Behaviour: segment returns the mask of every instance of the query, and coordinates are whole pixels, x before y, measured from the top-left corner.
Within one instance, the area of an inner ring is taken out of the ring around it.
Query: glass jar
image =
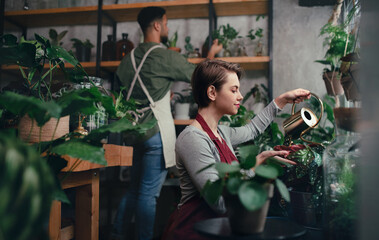
[[[356,221],[357,217],[356,202],[357,190],[356,192],[357,169],[357,161],[359,160],[360,154],[358,144],[360,137],[358,133],[345,131],[338,129],[339,133],[334,142],[327,147],[323,155],[324,167],[325,202],[324,205],[324,239],[331,240],[337,240],[341,239],[348,240],[356,239]]]

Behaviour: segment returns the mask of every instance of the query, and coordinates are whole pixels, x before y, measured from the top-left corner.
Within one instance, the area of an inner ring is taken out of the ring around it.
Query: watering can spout
[[[295,113],[295,103],[293,104],[292,109],[292,115],[283,122],[283,126],[285,134],[285,145],[291,145],[292,141],[299,138],[306,142],[310,143],[319,144],[305,139],[304,140],[303,135],[311,129],[316,127],[319,123],[322,117],[323,111],[323,103],[321,99],[311,92],[312,96],[316,98],[319,102],[321,107],[321,112],[319,117],[316,116],[311,109],[303,107],[299,111]]]

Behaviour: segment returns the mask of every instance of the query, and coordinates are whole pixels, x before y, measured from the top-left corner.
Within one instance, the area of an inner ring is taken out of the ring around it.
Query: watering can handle
[[[302,131],[300,135],[300,139],[306,142],[314,144],[321,144],[319,143],[313,142],[305,139],[304,140],[303,135],[307,132],[312,128],[318,125],[323,115],[324,109],[322,100],[315,94],[314,93],[310,93],[311,95],[312,96],[316,98],[319,101],[321,109],[320,115],[316,123],[313,127],[309,127],[303,131]],[[295,111],[295,107],[296,103],[293,103],[292,108],[291,115],[294,115]]]

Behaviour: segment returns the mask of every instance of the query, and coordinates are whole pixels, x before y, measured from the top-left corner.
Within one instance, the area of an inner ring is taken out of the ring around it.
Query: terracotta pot
[[[344,108],[340,107],[342,108],[334,108],[333,110],[335,118],[336,123],[338,127],[347,131],[356,131],[356,126],[359,120],[360,114],[360,108]]]
[[[181,52],[181,48],[175,47],[168,47],[168,49],[175,51],[179,53]]]
[[[41,139],[39,138],[40,134],[40,127],[38,127],[36,122],[26,115],[20,119],[18,130],[19,132],[20,138],[31,143],[35,143],[41,140],[42,142],[47,141],[61,137],[69,132],[69,115],[61,118],[57,127],[54,135],[54,132],[58,119],[52,117],[46,124],[42,126],[41,135]],[[53,139],[53,133],[54,137]]]
[[[274,184],[268,184],[265,186],[268,193],[268,197],[265,204],[259,209],[254,211],[250,211],[246,210],[239,200],[238,195],[234,195],[226,194],[224,195],[227,208],[230,225],[232,232],[239,234],[254,234],[258,233],[263,232],[266,221],[266,218],[271,198],[273,197],[274,189]]]
[[[334,96],[343,94],[344,93],[343,88],[340,82],[340,73],[336,71],[334,72],[324,72],[323,76],[323,80],[324,80],[328,95],[330,96]]]

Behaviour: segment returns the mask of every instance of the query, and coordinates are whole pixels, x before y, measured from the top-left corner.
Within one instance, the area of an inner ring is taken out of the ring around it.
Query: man
[[[138,22],[144,35],[144,41],[121,61],[116,74],[121,83],[128,90],[127,99],[133,98],[144,106],[143,116],[139,119],[139,123],[144,123],[157,118],[157,124],[140,139],[141,144],[133,143],[134,150],[131,174],[131,187],[122,199],[118,209],[112,232],[112,239],[123,239],[131,234],[123,226],[128,226],[135,215],[136,229],[139,240],[152,239],[156,207],[156,202],[167,173],[167,168],[175,165],[175,155],[174,148],[176,136],[170,106],[170,89],[174,81],[190,82],[191,76],[195,66],[187,61],[181,54],[161,47],[160,43],[166,43],[168,36],[167,17],[163,8],[157,7],[148,7],[141,10],[138,16]],[[222,49],[222,45],[217,45],[219,41],[215,40],[208,54],[208,58],[212,58]]]

